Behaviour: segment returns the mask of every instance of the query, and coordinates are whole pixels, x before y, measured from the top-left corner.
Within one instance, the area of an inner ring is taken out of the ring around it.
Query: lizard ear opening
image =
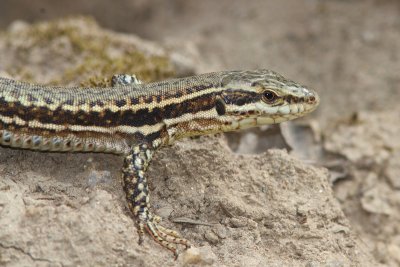
[[[215,103],[216,110],[218,114],[219,116],[220,114],[220,116],[225,114],[226,112],[225,105],[224,101],[220,98],[217,98],[216,101],[216,105]]]

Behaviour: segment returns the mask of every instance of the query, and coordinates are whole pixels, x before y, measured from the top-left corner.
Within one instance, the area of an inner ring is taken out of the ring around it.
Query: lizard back
[[[196,109],[199,98],[205,98],[203,91],[213,87],[218,82],[219,76],[215,73],[146,84],[132,84],[128,86],[122,86],[94,88],[48,86],[36,85],[4,78],[0,78],[0,144],[8,146],[28,149],[48,151],[87,151],[122,154],[128,153],[131,145],[145,138],[155,139],[160,137],[165,130],[164,119],[179,116],[191,109]]]

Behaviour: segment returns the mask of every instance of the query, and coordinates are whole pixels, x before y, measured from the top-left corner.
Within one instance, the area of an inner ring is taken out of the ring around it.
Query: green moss
[[[50,84],[55,84],[80,83],[85,86],[99,86],[108,85],[109,79],[112,75],[121,73],[136,74],[138,78],[146,82],[164,79],[174,76],[175,72],[169,58],[165,56],[157,56],[145,54],[132,45],[129,44],[119,38],[113,38],[113,33],[102,30],[92,18],[88,17],[74,17],[70,18],[60,19],[50,22],[46,22],[36,23],[24,30],[20,31],[16,35],[11,32],[7,37],[13,49],[17,54],[19,65],[14,65],[10,73],[17,73],[25,78],[32,78],[33,74],[28,71],[24,71],[24,66],[31,64],[28,62],[24,64],[32,51],[40,53],[43,48],[43,55],[50,54],[56,58],[65,60],[65,66],[60,66],[60,70],[61,74],[51,80]],[[27,40],[27,42],[18,42],[17,48],[13,40]],[[65,49],[61,45],[67,45],[73,49]],[[45,69],[46,60],[41,63]]]
[[[67,82],[84,73],[89,73],[96,69],[96,74],[91,75],[91,77],[81,82],[81,86],[105,86],[109,85],[110,78],[115,74],[121,74],[125,73],[130,74],[136,74],[139,79],[145,82],[160,80],[174,76],[175,73],[168,58],[157,56],[146,56],[142,53],[137,51],[132,51],[116,58],[111,58],[105,54],[101,59],[90,57],[86,57],[84,62],[83,62],[78,66],[71,69],[65,72],[64,80]]]

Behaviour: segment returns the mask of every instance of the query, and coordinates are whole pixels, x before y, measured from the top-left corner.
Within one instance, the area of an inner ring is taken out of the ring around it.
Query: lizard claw
[[[178,256],[177,245],[183,245],[187,249],[191,247],[191,245],[189,241],[185,239],[180,237],[179,233],[173,230],[164,227],[160,225],[161,219],[159,216],[151,216],[150,214],[144,218],[139,220],[138,224],[139,240],[139,244],[142,244],[143,241],[144,229],[149,233],[154,240],[162,246],[171,251],[174,254],[175,260]]]

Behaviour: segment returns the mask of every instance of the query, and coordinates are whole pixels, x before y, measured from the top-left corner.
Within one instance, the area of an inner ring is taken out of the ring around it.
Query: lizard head
[[[207,74],[197,77],[195,81],[203,85],[209,78],[211,88],[207,86],[193,94],[192,98],[174,106],[174,110],[178,111],[183,110],[179,116],[171,119],[164,119],[168,133],[170,143],[184,137],[239,130],[262,125],[282,122],[303,116],[315,110],[319,103],[319,97],[315,92],[287,79],[273,71],[265,70],[257,70],[253,71],[230,71]],[[185,83],[194,83],[193,78],[189,78]]]
[[[319,103],[319,98],[316,92],[287,79],[280,75],[270,70],[256,70],[254,71],[238,71],[228,72],[223,75],[220,81],[220,86],[225,89],[220,92],[216,97],[216,102],[215,107],[221,122],[224,121],[223,131],[228,131],[281,122],[297,118],[305,115],[315,110]]]

